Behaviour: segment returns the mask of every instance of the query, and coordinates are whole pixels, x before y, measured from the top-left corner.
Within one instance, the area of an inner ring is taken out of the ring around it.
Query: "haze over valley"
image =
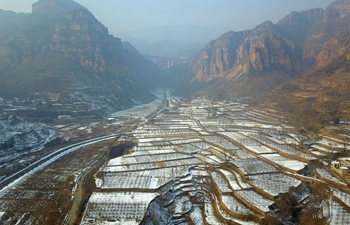
[[[122,225],[137,224],[146,225],[169,224],[197,225],[240,224],[281,224],[286,225],[317,224],[350,225],[350,0],[294,1],[207,1],[143,2],[72,0],[39,0],[30,4],[18,0],[17,5],[10,2],[0,2],[0,224],[12,225],[43,224]]]

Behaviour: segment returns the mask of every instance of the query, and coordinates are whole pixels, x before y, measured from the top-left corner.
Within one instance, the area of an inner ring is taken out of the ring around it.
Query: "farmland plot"
[[[227,180],[226,179],[223,175],[219,173],[214,171],[214,172],[211,173],[212,176],[214,181],[221,191],[223,193],[231,193],[232,191]]]
[[[130,164],[147,163],[158,162],[174,160],[178,160],[183,159],[192,158],[192,156],[187,154],[179,153],[172,153],[168,154],[162,154],[142,155],[138,156],[130,155],[110,160],[110,161],[107,166],[122,165]]]
[[[231,189],[232,188],[234,190],[240,190],[242,189],[239,185],[236,177],[234,173],[232,173],[229,171],[221,169],[222,170],[218,170],[224,174],[229,183]]]
[[[288,192],[291,187],[296,187],[300,185],[301,181],[282,174],[280,173],[270,173],[268,174],[255,175],[249,176],[249,178],[250,182],[255,186],[272,196],[277,196],[281,193],[285,193]]]
[[[178,145],[175,147],[178,152],[182,152],[184,153],[191,154],[199,152],[203,150],[203,149],[191,144],[184,144],[182,145]]]
[[[220,136],[214,135],[210,135],[208,136],[202,136],[203,139],[210,144],[213,143],[220,146],[225,148],[228,149],[236,150],[241,149],[233,143],[226,139]]]
[[[232,163],[237,167],[246,175],[258,174],[263,173],[268,173],[277,172],[276,168],[269,164],[256,158],[252,158],[250,159],[244,159],[234,160]]]
[[[81,223],[83,225],[92,225],[105,224],[109,222],[119,223],[128,225],[129,224],[138,224],[143,218],[149,204],[156,196],[155,193],[124,192],[108,193],[94,192],[92,196],[90,197],[86,212],[83,219]]]
[[[334,190],[333,193],[335,197],[336,197],[350,208],[350,194],[348,193],[343,192],[338,190]]]
[[[298,161],[299,160],[290,159],[282,156],[278,154],[264,154],[263,157],[285,168],[295,171],[299,171],[305,168],[306,164],[306,163]]]
[[[341,225],[350,224],[350,212],[343,207],[342,205],[337,202],[333,200],[332,202],[331,200],[331,219],[330,224],[333,225]]]
[[[320,168],[316,168],[316,170],[317,174],[318,174],[323,178],[327,180],[329,180],[338,184],[342,185],[346,185],[343,181],[334,176],[329,172],[325,169]]]
[[[269,206],[274,203],[274,202],[270,200],[263,197],[263,196],[252,190],[243,190],[235,192],[249,203],[249,206],[253,206],[257,208],[261,211],[264,212],[268,212],[269,210]]]
[[[243,215],[252,214],[253,214],[251,210],[244,205],[243,203],[234,197],[230,195],[222,195],[222,199],[223,203],[227,208],[229,210],[235,213]]]

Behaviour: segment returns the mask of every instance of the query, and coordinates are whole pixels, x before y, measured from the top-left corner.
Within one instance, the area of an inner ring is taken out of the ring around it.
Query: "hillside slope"
[[[289,116],[292,120],[297,122],[309,130],[317,131],[326,125],[333,124],[337,124],[341,121],[350,121],[350,44],[346,47],[346,52],[327,65],[309,74],[302,78],[282,85],[265,96],[258,104],[263,107],[273,108],[284,113]]]

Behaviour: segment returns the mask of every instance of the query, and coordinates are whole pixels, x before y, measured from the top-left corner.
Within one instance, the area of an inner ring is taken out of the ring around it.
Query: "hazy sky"
[[[123,33],[127,31],[164,25],[176,25],[180,24],[195,25],[214,27],[218,27],[225,30],[235,30],[235,31],[252,28],[257,25],[266,20],[270,20],[276,22],[292,11],[300,11],[312,8],[324,8],[335,0],[75,0],[79,3],[87,8],[114,34]],[[36,2],[36,0],[0,0],[0,9],[11,10],[18,12],[30,12],[32,3]]]

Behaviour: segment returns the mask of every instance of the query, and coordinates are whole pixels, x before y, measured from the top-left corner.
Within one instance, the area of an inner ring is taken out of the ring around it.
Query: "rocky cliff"
[[[40,0],[32,5],[32,13],[56,13],[63,12],[69,10],[73,10],[81,8],[85,8],[76,2],[71,0]]]
[[[232,89],[235,89],[235,96],[239,96],[249,94],[241,89],[252,89],[252,85],[258,87],[258,82],[262,83],[265,87],[250,96],[255,97],[261,95],[275,86],[289,80],[297,78],[313,70],[329,63],[341,54],[349,42],[347,32],[350,28],[349,5],[350,0],[337,0],[324,10],[322,9],[314,9],[301,12],[293,12],[284,18],[276,24],[269,21],[265,22],[251,30],[236,32],[227,32],[217,39],[211,42],[204,48],[200,51],[189,66],[192,84],[201,83],[201,88],[206,87],[205,82],[211,81],[217,84],[210,87],[211,92],[215,93],[220,92],[225,92],[228,96],[232,95]]]
[[[314,9],[301,12],[293,12],[278,22],[277,25],[283,29],[285,33],[296,41],[303,51],[302,58],[302,62],[303,73],[305,74],[315,69],[319,68],[316,58],[321,52],[324,44],[328,41],[335,37],[340,33],[347,32],[350,28],[350,22],[349,24],[350,16],[350,0],[337,0],[326,8],[325,10],[321,9]]]

